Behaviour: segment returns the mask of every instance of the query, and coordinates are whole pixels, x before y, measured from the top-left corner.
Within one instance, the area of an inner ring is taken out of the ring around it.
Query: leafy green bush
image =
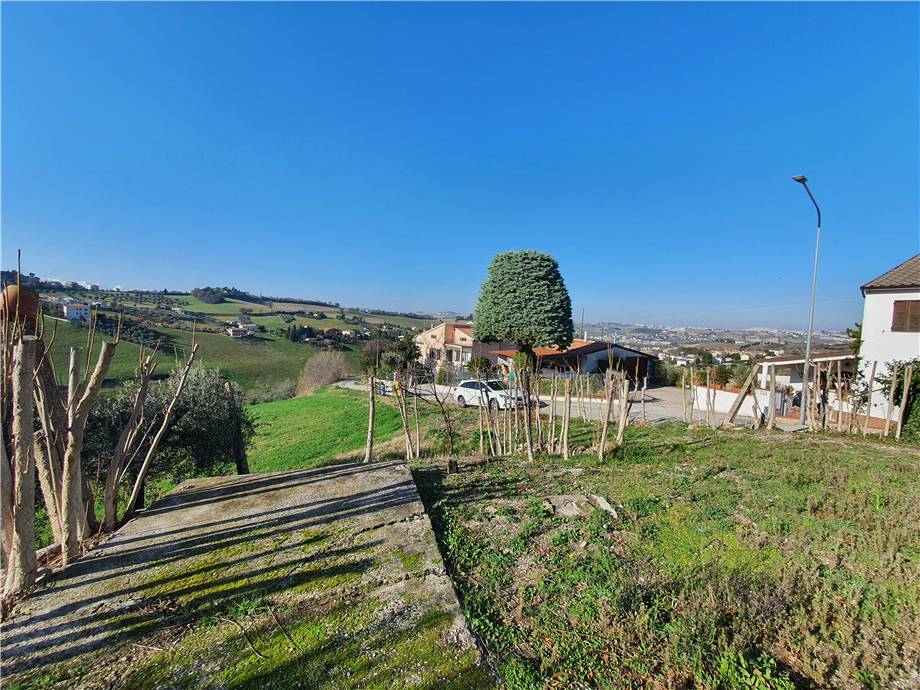
[[[245,408],[243,392],[237,384],[224,378],[218,371],[196,367],[191,370],[182,393],[177,402],[169,429],[155,456],[149,477],[154,482],[159,477],[168,477],[176,481],[195,476],[233,472],[235,459],[243,455],[254,433],[253,421]],[[132,382],[101,398],[89,418],[82,460],[87,476],[104,476],[119,436],[133,406],[137,384]],[[178,375],[173,371],[169,377],[151,384],[144,409],[145,428],[148,433],[129,470],[129,475],[142,460],[178,384]]]
[[[712,382],[718,385],[723,386],[727,385],[731,380],[733,375],[730,367],[720,364],[713,369],[712,374]]]

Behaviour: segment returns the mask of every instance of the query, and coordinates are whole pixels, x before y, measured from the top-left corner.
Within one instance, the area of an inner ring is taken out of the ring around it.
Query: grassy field
[[[247,390],[257,387],[266,387],[284,381],[296,379],[308,359],[319,350],[311,346],[264,334],[248,339],[233,339],[219,333],[198,332],[195,337],[199,343],[198,361],[205,366],[219,369]],[[88,330],[65,322],[46,318],[45,343],[49,342],[52,331],[57,324],[57,334],[51,350],[59,377],[65,377],[69,347],[77,347],[84,353],[82,362],[85,367],[85,353]],[[158,357],[159,371],[165,373],[175,365],[174,347],[178,350],[181,359],[191,347],[192,331],[153,326],[151,328],[164,336],[164,342]],[[138,364],[139,346],[124,340],[118,347],[107,378],[114,381],[133,377]],[[360,354],[352,349],[343,352],[347,362],[355,368]],[[101,346],[101,338],[97,338],[94,346],[93,363]]]
[[[125,306],[147,309],[160,308],[171,309],[175,307],[188,311],[229,320],[237,319],[242,308],[257,314],[270,311],[294,311],[321,312],[327,315],[327,319],[308,319],[303,322],[314,326],[348,328],[348,324],[335,318],[343,311],[338,308],[309,303],[268,301],[261,303],[226,298],[222,303],[206,303],[190,294],[175,294],[165,295],[153,292],[128,292],[92,291],[77,289],[42,293],[43,298],[59,296],[70,296],[83,301],[115,301]],[[372,324],[388,323],[406,328],[428,328],[433,322],[429,319],[419,319],[406,316],[368,314],[357,310],[345,309],[344,313],[349,316],[357,316]]]
[[[626,448],[614,460],[542,458],[532,464],[513,457],[446,476],[441,461],[420,460],[413,469],[471,623],[509,688],[568,687],[649,688],[909,688],[920,664],[920,454],[912,450],[828,435],[697,431],[674,425],[630,430]],[[557,517],[544,508],[544,498],[557,494],[595,494],[608,498],[617,516],[598,510],[582,518]]]
[[[330,387],[315,392],[308,396],[250,406],[257,425],[257,432],[249,451],[250,469],[254,472],[277,471],[315,467],[347,452],[363,450],[366,442],[368,406],[365,395],[356,391]],[[393,407],[381,403],[377,408],[375,431],[375,442],[385,442],[401,429],[399,414]]]
[[[81,368],[85,368],[88,330],[71,324],[65,321],[45,317],[45,332],[42,341],[51,345],[50,349],[59,381],[66,381],[69,351],[72,346],[81,350]],[[140,347],[134,343],[122,342],[116,349],[107,378],[113,380],[124,380],[134,376],[138,366]],[[168,356],[162,351],[157,358],[159,371],[164,372],[174,365],[174,357],[170,351]],[[96,337],[90,365],[94,367],[103,339]],[[56,328],[53,343],[50,339]]]

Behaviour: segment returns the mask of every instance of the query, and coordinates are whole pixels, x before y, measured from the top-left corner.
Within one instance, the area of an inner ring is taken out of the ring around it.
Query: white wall
[[[796,390],[801,390],[802,386],[802,365],[798,364],[793,367],[789,366],[776,365],[777,372],[775,378],[777,386],[789,386]],[[769,366],[764,365],[759,368],[758,375],[759,386],[762,388],[769,388]]]
[[[893,360],[904,360],[920,357],[920,333],[891,332],[891,325],[895,300],[920,300],[920,290],[912,290],[867,292],[864,299],[864,308],[862,332],[863,341],[860,350],[861,363],[864,374],[867,378],[872,361],[878,361],[877,375],[889,373],[884,363]]]
[[[734,392],[715,389],[715,411],[721,413],[728,413],[738,394]],[[752,396],[748,394],[739,409],[738,414],[749,417],[754,417],[754,409]],[[757,397],[758,404],[761,411],[768,410],[769,402],[769,391],[755,388],[754,393]],[[696,408],[703,411],[707,410],[706,394],[708,390],[704,387],[695,388],[696,396]],[[775,398],[777,407],[777,414],[782,414],[782,393],[777,393]]]

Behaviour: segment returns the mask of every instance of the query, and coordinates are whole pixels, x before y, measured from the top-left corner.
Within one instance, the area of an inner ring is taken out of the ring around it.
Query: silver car
[[[502,380],[464,380],[457,385],[453,392],[454,399],[462,408],[468,405],[479,406],[486,404],[492,409],[515,409],[524,407],[523,393],[513,393]]]

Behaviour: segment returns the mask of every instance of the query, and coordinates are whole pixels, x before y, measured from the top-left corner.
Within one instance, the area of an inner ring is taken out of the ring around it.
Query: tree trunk
[[[770,393],[768,397],[770,408],[767,428],[772,431],[775,427],[776,417],[776,388],[775,365],[770,365],[769,376]]]
[[[183,390],[197,352],[199,344],[195,343],[180,376],[175,393],[168,406],[161,424],[140,467],[134,488],[127,502],[123,519],[130,519],[133,515],[136,508],[140,506],[138,502],[141,496],[147,472],[159,445],[168,429],[175,406],[180,397]]]
[[[647,374],[643,379],[643,384],[641,392],[641,416],[642,424],[645,425],[646,423],[646,395],[648,379]]]
[[[415,427],[415,444],[414,453],[417,460],[420,456],[420,423],[418,411],[418,398],[417,391],[413,389],[413,412]]]
[[[62,490],[62,559],[65,565],[80,553],[80,542],[90,536],[90,524],[87,518],[87,507],[92,508],[92,496],[84,481],[81,464],[81,456],[86,425],[89,414],[95,403],[114,354],[116,343],[103,342],[97,362],[89,380],[83,388],[78,384],[79,372],[78,352],[71,348],[68,390],[68,412],[69,432],[64,456]]]
[[[481,374],[477,365],[476,373],[477,387],[479,397],[478,406],[479,458],[485,457],[485,432],[484,415],[488,408],[488,397],[484,392],[481,378]]]
[[[139,475],[136,477],[135,498],[130,516],[126,511],[126,519],[130,518],[137,509],[142,509],[146,507],[146,476]]]
[[[552,454],[556,453],[556,429],[555,420],[557,397],[557,374],[554,368],[551,389],[550,411],[548,425],[548,452]]]
[[[44,354],[44,345],[39,340],[35,356],[40,359],[33,389],[33,396],[40,420],[41,432],[37,437],[38,443],[35,456],[41,488],[45,505],[47,509],[55,543],[62,544],[63,518],[62,500],[63,472],[63,460],[66,446],[67,418],[65,407],[49,358]]]
[[[143,419],[143,411],[149,386],[150,378],[155,368],[155,364],[149,358],[142,366],[141,381],[133,403],[131,414],[121,433],[107,470],[103,499],[104,507],[104,525],[107,532],[115,529],[117,525],[117,509],[120,483],[131,453],[133,442],[140,429]]]
[[[59,490],[55,485],[55,480],[52,473],[51,462],[48,456],[48,447],[45,440],[43,431],[37,431],[35,441],[34,454],[39,482],[53,536],[54,543],[62,544],[61,525],[61,517],[59,511]]]
[[[82,531],[80,524],[84,509],[82,502],[82,486],[80,460],[80,454],[82,446],[82,434],[79,429],[78,418],[79,377],[80,366],[78,351],[71,347],[68,374],[67,414],[69,431],[63,462],[61,496],[61,552],[64,566],[79,554],[80,535]]]
[[[533,449],[532,430],[531,403],[530,394],[530,372],[528,371],[522,376],[521,383],[521,387],[524,399],[524,425],[526,450],[528,461],[534,461]]]
[[[908,364],[905,370],[900,407],[896,431],[896,440],[900,440],[902,432],[903,425],[906,418],[907,405],[909,397],[909,393],[912,382],[913,368],[913,364]]]
[[[682,371],[681,376],[682,405],[683,415],[684,421],[688,421],[687,408],[687,402],[686,379],[686,371]]]
[[[836,428],[838,432],[841,432],[843,428],[843,408],[842,395],[843,387],[841,362],[838,359],[836,367],[836,381],[835,385],[837,401],[837,419]],[[886,425],[885,434],[887,437],[887,417],[886,420]]]
[[[537,446],[541,453],[545,449],[543,428],[541,411],[541,379],[539,366],[538,362],[531,385],[531,389],[536,392],[535,399],[535,420],[537,439]]]
[[[605,377],[605,409],[600,438],[598,445],[598,459],[603,460],[605,455],[613,397],[614,389],[614,384],[611,371],[608,367]]]
[[[13,508],[13,486],[14,482],[13,471],[7,450],[6,441],[3,425],[0,423],[0,540],[0,554],[3,564],[9,563],[9,557],[12,546],[14,529]]]
[[[366,441],[364,458],[363,462],[367,463],[371,462],[373,455],[375,420],[376,396],[375,392],[376,384],[375,374],[371,373],[369,380],[369,404],[368,427]]]
[[[250,473],[250,469],[248,463],[248,458],[245,446],[237,441],[235,444],[235,461],[237,473],[239,475],[245,475]]]
[[[414,453],[409,425],[408,412],[408,407],[405,398],[405,392],[404,387],[400,384],[396,397],[398,407],[400,414],[401,422],[404,434],[405,454],[405,458],[407,462],[413,458]]]
[[[625,438],[625,431],[628,424],[629,407],[629,403],[628,399],[630,386],[628,377],[624,374],[622,382],[621,403],[619,413],[619,422],[615,448],[619,448],[623,446]]]
[[[868,433],[872,407],[873,391],[875,380],[877,361],[873,361],[868,384],[866,417],[864,423],[862,433],[863,437],[866,437]]]
[[[886,415],[883,434],[884,439],[888,437],[892,411],[894,406],[894,394],[898,377],[898,371],[899,367],[896,363],[892,369],[888,397],[887,395],[886,411]]]
[[[562,450],[563,458],[569,459],[569,427],[571,412],[571,380],[567,378],[564,384],[564,392],[562,433]]]
[[[711,367],[707,367],[706,372],[706,421],[708,426],[714,427],[714,415],[712,407],[711,392],[712,394],[711,385]]]
[[[6,570],[6,576],[3,591],[4,595],[17,594],[29,588],[35,582],[37,567],[34,534],[35,510],[34,506],[35,492],[33,386],[36,340],[21,337],[14,347],[12,375],[12,401],[13,465],[10,472],[13,481],[10,511],[13,518],[13,527]]]

